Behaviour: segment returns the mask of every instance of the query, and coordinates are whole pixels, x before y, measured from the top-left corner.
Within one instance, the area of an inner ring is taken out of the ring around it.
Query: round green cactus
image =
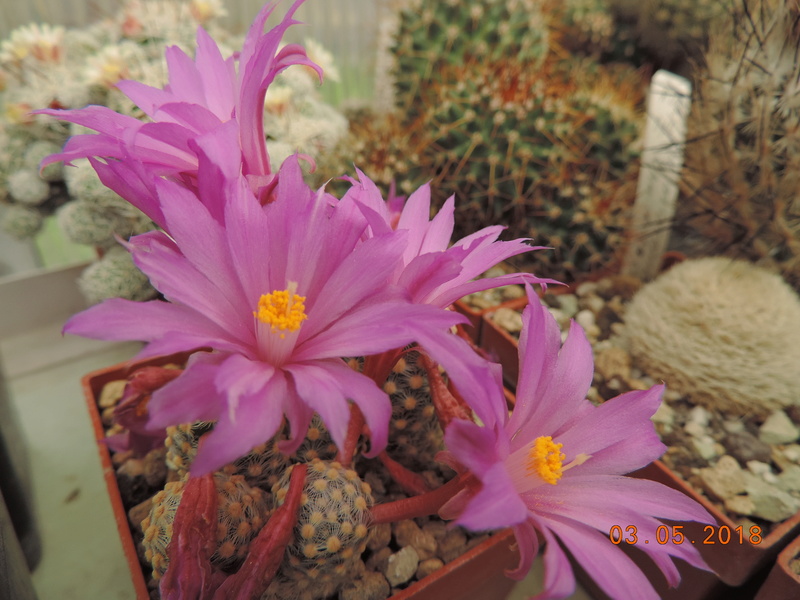
[[[79,288],[90,303],[97,303],[109,298],[117,297],[137,301],[143,301],[153,298],[156,294],[145,275],[136,268],[129,253],[123,247],[113,247],[107,251],[102,258],[85,269],[78,280]]]

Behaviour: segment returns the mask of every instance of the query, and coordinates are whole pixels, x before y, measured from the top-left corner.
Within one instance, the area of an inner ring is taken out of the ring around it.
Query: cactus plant
[[[698,80],[692,111],[683,181],[686,197],[676,217],[676,232],[683,238],[695,238],[696,244],[688,252],[722,253],[759,262],[776,269],[793,285],[800,286],[800,179],[796,176],[800,171],[800,88],[797,84],[800,74],[796,51],[800,35],[796,29],[790,1],[748,0],[746,14],[732,13],[712,36]]]
[[[800,404],[797,376],[800,366],[800,298],[779,276],[746,262],[719,257],[686,261],[673,267],[637,293],[625,313],[625,338],[635,361],[651,376],[664,379],[669,387],[688,395],[695,402],[716,411],[763,416],[774,410]]]
[[[288,584],[301,597],[309,600],[328,597],[363,567],[360,558],[366,547],[370,519],[369,508],[373,502],[370,485],[360,479],[356,471],[343,467],[339,462],[314,459],[308,465],[304,493],[295,530],[295,540],[289,546],[281,571],[281,578],[272,583],[274,587],[285,588]],[[292,469],[290,466],[283,479],[272,488],[279,505],[283,503]]]
[[[232,568],[246,556],[249,543],[262,527],[269,512],[267,496],[262,490],[246,483],[243,476],[216,473],[214,479],[218,494],[217,503],[218,526],[217,531],[217,548],[211,559],[213,564],[220,568]],[[165,488],[154,496],[150,513],[142,522],[141,526],[146,559],[152,564],[154,580],[160,579],[168,568],[167,549],[172,537],[172,524],[182,496],[185,480],[165,484]]]

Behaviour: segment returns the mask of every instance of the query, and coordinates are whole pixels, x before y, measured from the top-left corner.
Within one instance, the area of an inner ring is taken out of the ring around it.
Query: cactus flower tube
[[[529,304],[523,316],[524,327],[520,342],[520,373],[515,410],[502,426],[490,428],[455,419],[445,433],[448,460],[466,475],[471,474],[481,485],[466,485],[442,508],[441,515],[456,518],[455,522],[474,531],[513,526],[521,554],[520,565],[510,576],[521,578],[527,573],[538,550],[540,534],[546,542],[544,561],[546,571],[544,597],[566,597],[574,591],[575,580],[563,545],[611,598],[658,598],[651,584],[629,557],[608,538],[613,525],[634,526],[640,531],[655,531],[663,519],[712,523],[712,517],[699,505],[681,493],[655,482],[623,476],[652,462],[665,451],[650,420],[660,403],[663,386],[623,394],[597,407],[584,398],[592,380],[592,349],[579,326],[573,323],[563,347],[557,323],[528,288]],[[696,549],[689,544],[638,545],[656,564],[673,587],[681,580],[672,558],[681,558],[697,568],[708,569]],[[497,384],[497,402],[503,402],[502,388]]]

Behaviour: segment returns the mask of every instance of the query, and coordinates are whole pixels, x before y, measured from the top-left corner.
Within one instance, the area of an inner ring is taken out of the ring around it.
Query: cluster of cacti
[[[398,476],[382,468],[380,461],[359,458],[349,467],[338,462],[337,449],[319,416],[315,414],[301,444],[290,455],[280,451],[280,444],[289,440],[289,426],[242,457],[212,473],[217,492],[216,511],[218,522],[211,563],[216,573],[236,574],[260,531],[287,500],[296,466],[302,465],[307,469],[290,539],[275,577],[261,597],[265,599],[287,599],[317,600],[331,597],[366,575],[365,561],[370,555],[367,545],[373,526],[373,516],[370,511],[376,501],[386,501],[405,497],[403,483],[392,481]],[[391,370],[383,387],[390,395],[393,411],[387,455],[411,468],[407,473],[423,473],[438,479],[434,456],[442,447],[442,433],[432,401],[428,376],[418,351],[407,349]],[[215,424],[212,420],[169,427],[164,431],[165,447],[162,456],[168,470],[167,483],[146,504],[143,522],[132,522],[140,534],[141,552],[152,568],[154,588],[163,579],[169,565],[170,548],[176,516],[189,481],[192,464],[205,435],[213,431]],[[363,368],[363,360],[355,358],[348,361],[354,369]],[[377,486],[376,493],[366,479]],[[119,433],[121,427],[115,426],[112,432]]]
[[[64,125],[49,117],[29,113],[38,108],[78,108],[95,103],[144,120],[145,114],[114,86],[121,79],[134,79],[153,86],[164,86],[167,72],[164,62],[164,49],[172,44],[192,53],[198,24],[209,30],[229,56],[239,41],[221,29],[219,19],[227,13],[219,0],[130,0],[113,16],[79,29],[33,24],[15,29],[0,47],[0,201],[4,202],[0,227],[19,240],[37,235],[46,219],[55,213],[59,227],[69,241],[102,249],[115,245],[117,236],[124,239],[155,228],[148,218],[103,185],[86,159],[76,160],[71,167],[54,162],[39,173],[41,159],[58,152],[69,136],[88,132],[81,127]],[[289,155],[299,151],[314,158],[336,143],[347,130],[347,120],[319,97],[317,73],[299,65],[281,73],[270,87],[265,107],[265,133],[270,139],[270,157],[274,170]],[[110,286],[107,291],[95,293],[98,284],[89,282],[91,302],[131,289],[128,299],[142,299],[133,286]],[[311,42],[312,58],[325,64],[327,55],[323,49]],[[326,73],[335,75],[335,69],[326,64]],[[111,266],[107,260],[103,273]]]
[[[652,377],[663,378],[669,386],[714,410],[723,410],[729,413],[764,416],[774,410],[800,404],[800,389],[797,384],[800,362],[800,298],[779,276],[749,263],[722,257],[715,257],[686,261],[673,267],[637,293],[625,312],[625,338],[635,361]]]
[[[797,59],[797,48],[800,38],[797,28],[797,10],[786,0],[749,0],[744,4],[748,10],[730,14],[714,32],[696,78],[696,90],[690,118],[686,159],[682,180],[684,196],[676,218],[676,226],[681,238],[693,239],[694,246],[686,251],[728,255],[749,259],[778,270],[794,286],[800,285],[800,119],[800,63]]]
[[[535,253],[537,272],[570,280],[580,273],[611,267],[620,254],[638,172],[637,143],[643,123],[644,76],[627,64],[601,62],[591,56],[570,54],[560,45],[550,43],[553,15],[541,12],[539,3],[508,0],[493,0],[479,5],[457,2],[426,3],[420,10],[401,10],[394,51],[397,114],[385,117],[354,116],[351,134],[339,152],[352,160],[355,147],[356,165],[385,186],[393,179],[404,193],[431,179],[436,204],[455,193],[457,230],[465,235],[491,222],[507,225],[511,236],[530,236],[538,244],[554,247],[554,251]],[[340,160],[337,167],[352,173],[352,167]],[[328,167],[321,169],[323,178],[336,174]]]

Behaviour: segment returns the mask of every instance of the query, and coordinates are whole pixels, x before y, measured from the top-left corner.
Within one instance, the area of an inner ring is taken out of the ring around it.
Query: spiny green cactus
[[[407,467],[412,468],[433,463],[435,454],[443,449],[443,435],[431,400],[427,374],[419,362],[419,353],[409,352],[397,362],[383,387],[390,397],[392,404],[392,417],[390,423],[388,451],[391,457]]]
[[[800,286],[800,115],[800,62],[796,59],[800,34],[795,27],[798,9],[788,0],[746,0],[746,14],[732,12],[713,34],[697,82],[690,120],[683,184],[687,197],[679,206],[675,227],[684,239],[689,233],[697,236],[697,247],[687,251],[736,256],[756,261],[776,269],[793,285]]]
[[[547,50],[547,28],[542,26],[542,15],[535,0],[485,0],[481,2],[465,3],[458,0],[446,0],[439,2],[424,2],[416,0],[402,11],[393,53],[396,59],[395,78],[395,90],[398,106],[413,112],[419,101],[427,98],[426,89],[445,67],[460,67],[477,62],[511,60],[535,67],[542,62]]]
[[[225,569],[233,567],[245,557],[250,543],[266,521],[269,512],[267,496],[263,490],[248,485],[242,476],[218,472],[213,475],[218,494],[218,514],[217,548],[211,559],[213,565]],[[185,484],[183,480],[166,484],[165,488],[154,496],[150,514],[142,521],[143,543],[146,558],[153,566],[153,579],[160,580],[168,566],[167,549],[172,537],[172,526]]]
[[[370,486],[361,480],[354,470],[345,468],[337,462],[314,459],[309,465],[304,492],[295,529],[295,538],[287,548],[287,556],[281,568],[280,579],[275,581],[276,586],[290,582],[298,595],[309,598],[324,598],[330,595],[358,570],[361,565],[360,557],[366,547],[369,521],[369,508],[373,502]],[[286,472],[282,480],[272,488],[279,506],[287,494],[291,466]]]

